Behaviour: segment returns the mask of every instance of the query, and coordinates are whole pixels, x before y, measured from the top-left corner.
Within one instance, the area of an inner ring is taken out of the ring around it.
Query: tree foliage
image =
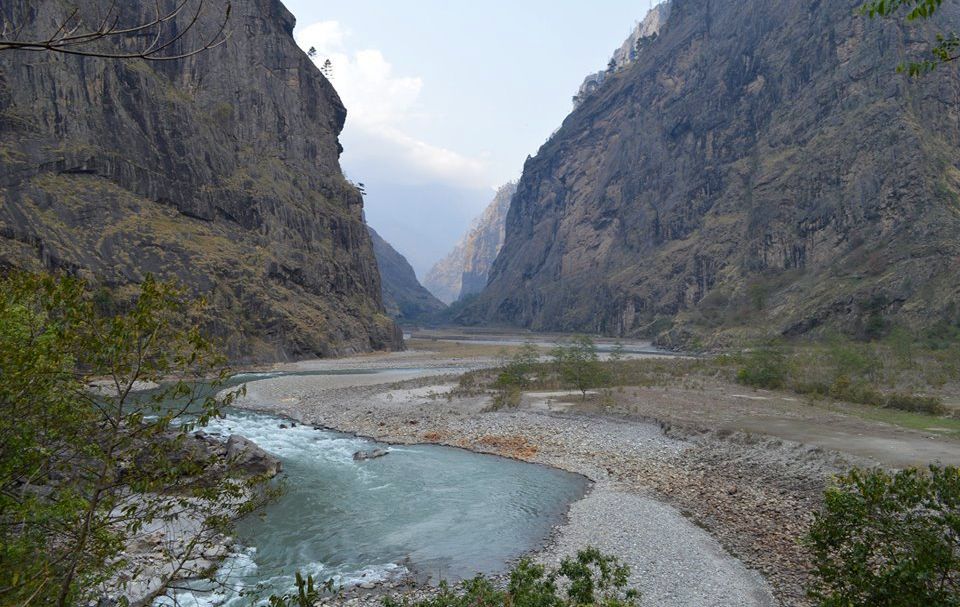
[[[568,345],[561,345],[553,350],[552,355],[559,375],[564,382],[580,391],[584,399],[588,390],[609,386],[610,376],[600,363],[597,347],[591,338],[587,336],[576,336]]]
[[[956,467],[931,467],[928,474],[913,468],[892,474],[880,470],[868,471],[856,469],[838,479],[837,486],[826,491],[824,511],[816,515],[808,537],[814,563],[814,583],[809,594],[821,607],[902,607],[920,605],[927,607],[952,607],[960,604],[960,472]]]
[[[123,591],[122,578],[136,579],[140,569],[124,556],[131,544],[164,527],[184,525],[183,548],[167,552],[173,575],[192,573],[185,568],[212,535],[223,530],[231,516],[252,507],[251,490],[264,479],[231,478],[229,469],[190,442],[194,430],[222,413],[237,392],[217,396],[218,387],[228,375],[223,360],[198,328],[203,303],[189,300],[181,288],[147,277],[133,301],[116,301],[105,291],[94,292],[78,279],[15,273],[0,279],[0,604],[69,606],[97,597],[107,589]],[[155,384],[160,386],[144,393],[142,387]]]
[[[444,583],[439,594],[432,598],[411,604],[387,597],[384,602],[385,607],[571,607],[590,605],[600,607],[637,607],[640,595],[636,590],[627,588],[630,569],[613,556],[603,554],[596,548],[589,547],[577,553],[577,557],[564,559],[558,568],[550,571],[527,558],[522,559],[511,572],[507,590],[497,589],[486,577],[478,576],[463,583],[459,590],[452,590]]]
[[[871,0],[860,7],[860,13],[871,18],[892,18],[902,16],[909,22],[933,17],[942,6],[944,0]],[[907,73],[911,76],[920,76],[933,71],[941,64],[952,62],[960,58],[960,38],[955,32],[937,34],[936,43],[930,50],[932,58],[920,61],[903,63],[898,66],[897,71]]]

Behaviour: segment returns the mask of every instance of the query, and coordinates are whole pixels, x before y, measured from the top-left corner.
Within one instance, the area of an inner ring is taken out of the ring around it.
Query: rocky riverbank
[[[775,439],[741,434],[695,430],[598,414],[581,414],[529,400],[516,409],[489,411],[489,396],[455,396],[453,376],[442,365],[432,372],[422,364],[406,373],[398,371],[389,376],[285,376],[251,383],[240,405],[285,415],[297,420],[394,443],[439,443],[545,464],[585,475],[596,483],[589,495],[571,508],[569,519],[549,546],[535,556],[550,565],[590,543],[620,556],[632,567],[631,583],[642,591],[646,605],[803,605],[806,561],[799,542],[829,476],[850,466],[850,460],[835,453]],[[331,362],[332,367],[382,366],[384,361],[356,360]],[[339,597],[339,603],[376,601],[366,595]]]

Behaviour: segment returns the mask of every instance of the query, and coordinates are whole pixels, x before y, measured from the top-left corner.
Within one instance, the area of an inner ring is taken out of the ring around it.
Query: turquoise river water
[[[344,586],[389,580],[411,573],[436,579],[458,580],[480,573],[492,574],[504,571],[509,561],[542,544],[571,502],[582,496],[587,487],[583,477],[550,468],[452,448],[428,445],[390,446],[388,456],[368,461],[353,461],[354,452],[387,446],[350,435],[299,425],[282,429],[291,422],[271,415],[231,409],[226,418],[208,426],[207,432],[225,437],[239,433],[282,459],[286,493],[261,513],[239,521],[235,551],[217,572],[218,583],[213,590],[180,593],[176,601],[182,605],[238,607],[251,604],[251,598],[240,594],[260,586],[260,596],[291,591],[296,570],[322,580],[333,579]]]

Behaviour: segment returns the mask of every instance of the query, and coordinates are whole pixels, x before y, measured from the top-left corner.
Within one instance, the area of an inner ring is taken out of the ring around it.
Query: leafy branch
[[[941,7],[944,0],[872,0],[860,7],[859,13],[870,18],[890,18],[906,12],[905,20],[909,22],[921,19],[930,19]],[[935,70],[939,65],[955,61],[960,58],[960,37],[955,33],[937,34],[936,39],[936,45],[929,50],[933,57],[922,61],[901,63],[897,68],[897,73],[906,73],[912,77],[917,77],[925,75]]]

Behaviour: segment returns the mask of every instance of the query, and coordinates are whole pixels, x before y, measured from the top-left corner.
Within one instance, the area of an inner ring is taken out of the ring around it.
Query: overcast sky
[[[588,3],[577,0],[489,0],[483,3],[460,0],[284,0],[297,19],[296,38],[303,49],[317,48],[316,63],[332,60],[332,81],[348,109],[347,125],[341,139],[345,149],[341,161],[348,178],[365,184],[367,221],[411,262],[421,279],[432,264],[447,252],[492,197],[495,187],[519,177],[523,163],[561,123],[571,108],[571,98],[585,75],[604,68],[610,56],[650,7],[651,0],[609,0]]]

